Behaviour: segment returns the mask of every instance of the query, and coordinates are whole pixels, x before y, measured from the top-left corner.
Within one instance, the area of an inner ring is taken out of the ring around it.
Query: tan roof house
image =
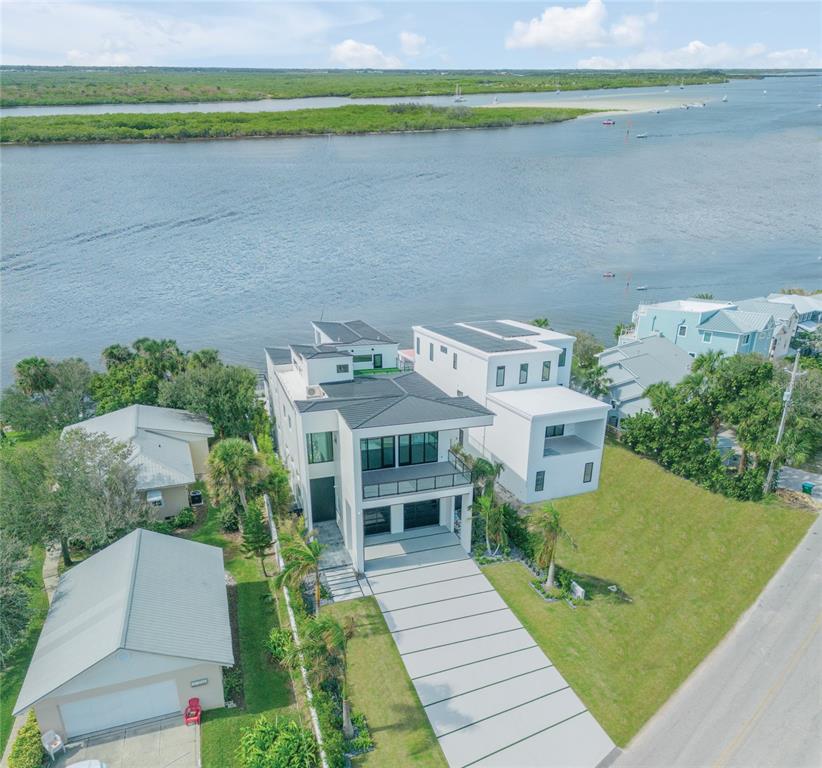
[[[91,433],[104,434],[115,440],[131,444],[134,449],[130,462],[138,468],[137,489],[152,507],[158,519],[172,517],[189,504],[188,496],[189,486],[207,472],[208,441],[215,433],[207,418],[183,410],[143,405],[134,405],[65,427],[63,434],[72,429],[82,429]]]
[[[66,740],[143,721],[182,713],[190,698],[199,697],[202,709],[224,707],[222,668],[234,662],[222,550],[217,547],[138,529],[73,567],[61,577],[13,712],[18,715],[33,707],[42,732],[53,729]]]

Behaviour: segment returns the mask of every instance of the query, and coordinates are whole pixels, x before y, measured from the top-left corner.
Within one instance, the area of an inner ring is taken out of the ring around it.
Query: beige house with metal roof
[[[70,430],[81,429],[91,433],[104,434],[115,440],[133,445],[133,453],[129,461],[138,468],[137,489],[145,498],[159,519],[172,517],[189,505],[188,487],[207,472],[208,440],[215,435],[209,420],[184,410],[144,405],[133,405],[66,427],[63,434]]]
[[[66,740],[130,724],[182,712],[190,698],[198,697],[203,709],[224,707],[222,668],[234,663],[222,550],[217,547],[138,529],[66,572],[60,580],[14,710],[16,716],[33,707],[42,732],[52,729]]]

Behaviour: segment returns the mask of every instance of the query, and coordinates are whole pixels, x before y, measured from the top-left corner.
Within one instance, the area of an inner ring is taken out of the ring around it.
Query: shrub
[[[262,716],[250,727],[243,729],[237,752],[238,761],[243,768],[314,768],[319,764],[317,744],[311,731],[290,720],[277,717],[272,721]]]
[[[41,732],[34,713],[32,709],[29,713],[25,723],[19,730],[8,759],[9,768],[41,768],[46,757],[41,741]]]
[[[242,671],[240,667],[236,665],[235,666],[223,668],[223,687],[225,700],[237,703],[242,696],[243,692],[243,680]]]
[[[219,514],[220,525],[223,531],[230,532],[235,532],[239,530],[240,511],[238,503],[227,502],[220,507]]]
[[[175,525],[171,522],[155,520],[151,520],[146,523],[146,529],[156,532],[169,535],[173,534]]]
[[[273,659],[278,663],[282,663],[291,652],[293,648],[293,639],[291,633],[288,629],[280,628],[276,628],[271,631],[267,644],[267,648]]]
[[[182,528],[190,528],[196,523],[196,517],[192,509],[187,507],[180,511],[174,520],[174,526],[179,529]]]

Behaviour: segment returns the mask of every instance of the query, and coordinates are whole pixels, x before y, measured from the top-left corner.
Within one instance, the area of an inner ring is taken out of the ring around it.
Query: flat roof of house
[[[138,529],[78,564],[61,576],[16,704],[14,714],[21,712],[118,650],[129,650],[231,666],[234,662],[222,549],[173,536]]]
[[[768,300],[781,303],[792,304],[800,315],[815,312],[822,312],[822,294],[816,294],[808,296],[797,294],[785,294],[773,293],[768,295]]]
[[[473,348],[483,352],[491,353],[513,351],[528,351],[533,350],[534,346],[512,338],[505,338],[494,336],[476,329],[455,323],[456,324],[428,326],[419,326],[422,330],[430,332]]]
[[[274,365],[292,364],[291,349],[288,347],[265,347],[264,349],[269,358]]]
[[[488,354],[517,351],[531,351],[553,345],[557,342],[575,342],[575,337],[549,329],[540,328],[529,323],[506,319],[496,320],[465,321],[446,325],[426,326],[416,326],[421,330],[436,334],[457,343]]]
[[[726,301],[698,299],[696,298],[688,298],[648,304],[639,305],[642,307],[677,310],[688,312],[703,312],[715,310],[726,309],[735,305],[732,302]]]
[[[331,339],[333,343],[344,344],[354,344],[371,342],[378,343],[395,343],[391,338],[362,320],[338,321],[312,321],[312,325]]]
[[[564,386],[554,386],[552,387],[535,387],[489,393],[488,397],[489,401],[496,401],[530,418],[540,416],[596,410],[608,411],[609,407],[606,403]]]
[[[512,338],[539,335],[539,330],[536,326],[528,328],[518,327],[502,321],[496,320],[484,320],[480,321],[464,321],[463,324],[484,331],[492,333],[503,338]]]
[[[338,350],[334,345],[316,345],[292,344],[289,348],[305,359],[326,358],[340,358],[342,357],[349,358],[353,356],[350,352],[342,351]]]
[[[387,426],[427,422],[431,421],[465,419],[480,416],[493,416],[492,412],[467,397],[450,397],[419,374],[413,372],[396,375],[361,376],[348,381],[319,385],[327,397],[296,401],[295,405],[300,412],[337,410],[351,428]]]

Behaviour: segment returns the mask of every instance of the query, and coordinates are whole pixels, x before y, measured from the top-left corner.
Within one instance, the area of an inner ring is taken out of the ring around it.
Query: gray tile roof
[[[611,382],[611,398],[623,401],[641,397],[647,388],[653,384],[664,381],[675,384],[682,380],[690,371],[693,360],[686,352],[666,338],[659,336],[653,336],[604,350],[598,356],[601,364],[606,370]]]
[[[291,364],[291,352],[289,347],[264,347],[265,351],[268,356],[274,365],[287,364]]]
[[[413,372],[394,376],[358,377],[351,381],[321,385],[328,397],[320,399],[295,402],[300,412],[337,410],[349,425],[354,428],[400,425],[432,421],[470,418],[480,415],[494,415],[490,411],[467,397],[450,397],[418,374]]]
[[[762,313],[737,310],[720,310],[699,325],[699,331],[705,331],[738,334],[744,334],[763,330],[771,324],[773,317],[772,313]]]
[[[309,359],[328,357],[352,357],[351,353],[343,351],[338,351],[336,347],[332,345],[313,345],[293,344],[289,347],[302,357]]]
[[[334,343],[349,344],[355,344],[363,342],[394,343],[388,336],[361,320],[353,320],[344,322],[330,321],[313,321],[313,325],[329,337]]]
[[[527,350],[533,350],[533,346],[514,339],[503,339],[495,337],[474,329],[454,324],[433,326],[420,326],[424,329],[482,351],[490,353],[499,352]]]
[[[234,662],[222,552],[220,548],[183,539],[138,529],[69,570],[60,579],[15,707],[15,714],[29,707],[118,650],[125,650],[176,657],[231,666]]]
[[[474,328],[493,333],[506,338],[533,336],[539,335],[538,329],[525,329],[514,326],[495,320],[484,320],[482,321],[463,321],[465,325],[469,325]]]

